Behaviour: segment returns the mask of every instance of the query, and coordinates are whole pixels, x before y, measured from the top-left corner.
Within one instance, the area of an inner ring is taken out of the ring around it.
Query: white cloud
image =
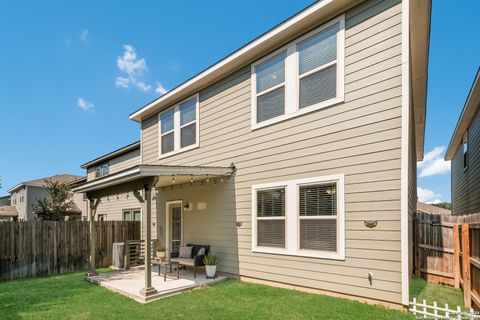
[[[440,200],[441,194],[436,193],[432,190],[424,188],[418,187],[417,186],[417,191],[418,201],[428,203],[436,203],[443,202]]]
[[[89,31],[86,29],[84,29],[80,34],[80,38],[81,42],[86,43],[90,42],[89,41]]]
[[[163,95],[169,91],[160,83],[158,81],[156,84],[156,90],[155,88],[156,94],[157,92],[160,96]]]
[[[120,76],[116,78],[115,83],[116,86],[122,88],[129,88],[132,86],[136,87],[143,92],[147,92],[151,90],[151,85],[146,83],[143,79],[144,74],[148,69],[146,61],[144,58],[139,58],[134,47],[130,45],[123,45],[124,51],[123,56],[117,58],[117,65],[118,69],[124,73],[124,76]]]
[[[66,39],[65,40],[65,46],[68,48],[72,47],[71,46],[72,41],[70,40],[72,39],[68,38]]]
[[[436,175],[450,172],[450,161],[445,161],[443,158],[445,150],[445,146],[440,146],[435,148],[424,155],[424,160],[417,164],[417,168],[420,169],[419,177],[424,177]]]
[[[80,96],[77,100],[77,106],[82,109],[86,111],[88,111],[93,110],[94,106],[95,105],[91,102],[81,97]]]

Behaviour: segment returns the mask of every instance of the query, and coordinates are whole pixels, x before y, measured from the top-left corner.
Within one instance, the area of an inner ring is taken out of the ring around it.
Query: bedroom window
[[[257,252],[311,257],[341,260],[345,259],[345,228],[344,205],[344,174],[330,176],[293,180],[283,182],[252,186],[252,251]]]
[[[344,100],[344,52],[345,48],[344,29],[344,15],[308,33],[258,61],[252,64],[252,129],[258,128],[338,103]]]
[[[159,114],[159,137],[160,135],[159,144],[160,145],[159,152],[160,159],[161,158],[198,147],[199,143],[199,123],[198,125],[199,107],[198,94],[197,94],[166,110]]]
[[[108,175],[109,173],[109,163],[105,163],[100,165],[95,168],[95,178],[100,178]]]
[[[141,221],[141,210],[139,209],[130,209],[126,210],[123,210],[123,221]]]

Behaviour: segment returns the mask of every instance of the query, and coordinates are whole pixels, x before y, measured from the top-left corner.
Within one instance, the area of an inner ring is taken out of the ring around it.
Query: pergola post
[[[89,199],[89,220],[90,242],[90,250],[89,269],[88,276],[95,276],[99,274],[96,271],[96,231],[95,218],[96,212],[100,199],[97,199],[95,202],[93,199]]]
[[[145,281],[144,288],[140,289],[140,294],[146,297],[157,293],[156,289],[152,287],[151,282],[151,254],[152,250],[151,245],[151,186],[147,185],[144,185],[144,198],[142,204],[142,214],[144,215],[142,221],[143,225],[142,226],[145,235],[144,239],[145,247],[145,255],[144,259],[145,263]]]

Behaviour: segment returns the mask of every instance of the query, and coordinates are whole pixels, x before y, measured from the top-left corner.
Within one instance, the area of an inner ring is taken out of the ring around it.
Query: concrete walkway
[[[206,279],[205,273],[198,273],[196,278],[193,277],[193,273],[189,270],[180,270],[180,278],[176,280],[176,272],[168,276],[165,283],[163,275],[159,276],[157,267],[154,267],[152,273],[152,286],[159,292],[154,295],[146,297],[139,294],[144,284],[144,267],[136,267],[128,270],[111,272],[98,275],[99,276],[86,277],[86,280],[104,287],[114,292],[120,293],[141,303],[147,303],[158,299],[176,294],[180,292],[225,281],[228,278],[224,276],[219,276],[215,279]]]

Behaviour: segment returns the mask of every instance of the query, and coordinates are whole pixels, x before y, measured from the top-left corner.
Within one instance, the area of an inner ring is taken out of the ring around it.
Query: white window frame
[[[300,37],[262,58],[251,65],[251,129],[254,130],[317,110],[339,103],[344,101],[345,45],[345,15],[343,14]],[[257,96],[264,94],[281,86],[281,84],[257,94],[257,85],[255,68],[260,64],[280,53],[285,50],[287,54],[285,61],[285,80],[283,84],[285,88],[285,111],[283,115],[264,121],[257,123]],[[337,23],[339,27],[337,35],[337,59],[307,72],[303,75],[299,75],[299,59],[298,44],[304,40],[330,27]],[[299,93],[300,87],[300,79],[311,74],[334,65],[336,63],[336,86],[337,92],[336,97],[330,99],[304,108],[300,108],[300,97]]]
[[[252,185],[252,252],[274,254],[298,256],[337,260],[345,260],[345,197],[344,174],[332,175],[262,184]],[[337,186],[337,252],[306,250],[300,250],[300,226],[299,203],[299,187],[304,186],[328,183],[329,182],[336,182]],[[257,191],[265,190],[285,187],[285,219],[286,223],[285,238],[285,248],[280,248],[261,246],[257,246]]]
[[[173,106],[166,109],[158,114],[158,134],[159,140],[158,144],[159,148],[159,159],[165,158],[173,155],[197,148],[199,147],[200,130],[199,111],[199,95],[200,94],[196,93]],[[162,134],[161,127],[161,115],[172,110],[174,111],[174,125],[173,129],[174,135],[174,147],[173,151],[163,154],[162,153],[162,141],[161,137],[166,134],[173,132],[171,131]],[[180,105],[187,101],[192,100],[190,99],[195,99],[196,105],[196,120],[183,125],[181,125],[180,118]],[[181,148],[181,129],[186,126],[190,125],[196,121],[196,140],[195,144],[190,145],[186,147]]]

